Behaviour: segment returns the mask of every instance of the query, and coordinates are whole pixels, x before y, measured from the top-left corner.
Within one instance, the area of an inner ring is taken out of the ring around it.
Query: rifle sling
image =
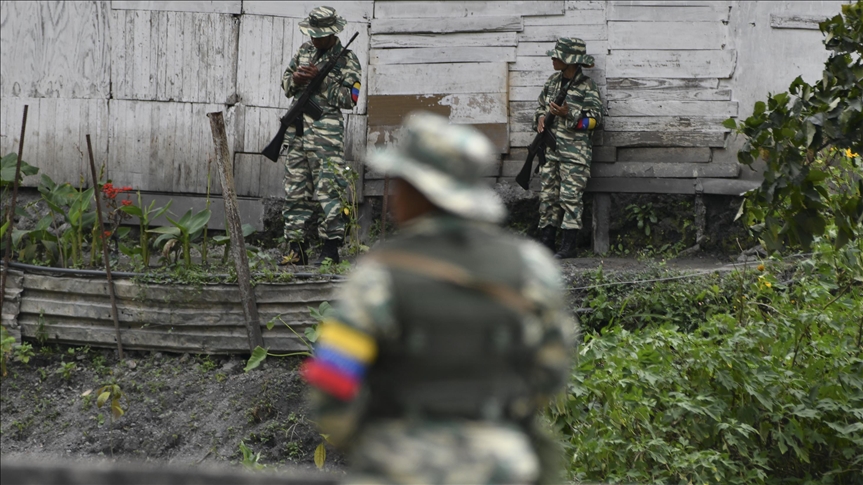
[[[392,268],[398,269],[483,293],[500,304],[522,315],[534,312],[536,308],[535,304],[513,288],[497,283],[479,279],[461,267],[450,263],[416,254],[398,251],[392,251],[367,256],[372,260]]]

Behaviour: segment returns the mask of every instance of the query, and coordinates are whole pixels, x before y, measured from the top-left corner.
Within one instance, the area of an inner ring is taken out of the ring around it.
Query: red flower
[[[120,189],[121,192],[128,192],[133,190],[134,189],[130,186],[125,186]]]
[[[109,238],[112,234],[112,232],[107,230],[103,232],[103,238]]]
[[[132,201],[127,199],[126,200],[122,200],[121,203],[124,206],[128,206],[132,205]]]
[[[110,199],[114,199],[118,193],[118,189],[114,188],[112,183],[105,183],[102,188],[102,190],[106,198]]]

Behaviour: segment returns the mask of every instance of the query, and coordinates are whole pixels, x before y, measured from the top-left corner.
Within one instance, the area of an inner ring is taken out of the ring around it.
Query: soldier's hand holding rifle
[[[565,116],[569,113],[569,108],[565,100],[560,106],[553,102],[550,103],[550,113],[556,116]],[[537,133],[542,133],[544,130],[544,126],[545,116],[541,116],[538,121]]]
[[[297,71],[292,74],[293,81],[296,85],[301,86],[306,84],[310,81],[317,75],[319,71],[318,67],[314,65],[308,66],[302,66],[298,67]]]

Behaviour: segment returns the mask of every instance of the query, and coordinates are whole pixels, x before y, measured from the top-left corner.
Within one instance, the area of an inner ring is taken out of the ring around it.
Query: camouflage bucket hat
[[[586,47],[584,41],[578,38],[559,38],[553,50],[547,51],[548,56],[559,59],[567,64],[581,64],[587,66],[594,66],[594,58],[586,53]]]
[[[309,14],[309,17],[298,24],[302,33],[313,38],[318,38],[341,33],[347,23],[345,19],[337,15],[334,8],[326,6],[315,7]]]
[[[480,179],[485,168],[495,163],[496,149],[486,137],[470,126],[449,124],[448,118],[426,112],[415,112],[410,114],[402,126],[396,146],[391,148],[371,151],[366,161],[371,168],[392,176],[405,179],[437,206],[451,213],[473,220],[499,222],[506,216],[506,209],[496,192]]]

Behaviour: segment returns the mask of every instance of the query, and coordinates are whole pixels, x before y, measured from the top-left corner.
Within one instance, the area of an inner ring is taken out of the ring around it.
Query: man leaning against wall
[[[557,150],[547,150],[546,155],[547,162],[540,168],[541,185],[539,215],[540,241],[553,252],[557,259],[575,256],[577,232],[582,228],[583,194],[589,176],[592,157],[591,133],[602,121],[602,105],[597,85],[582,72],[584,67],[592,67],[595,59],[587,54],[584,41],[577,38],[560,38],[556,43],[555,48],[547,53],[552,59],[552,65],[556,72],[548,78],[538,99],[539,105],[535,112],[533,128],[540,132],[549,128],[557,141]],[[558,106],[554,101],[561,89],[573,79],[563,103]],[[550,113],[556,116],[552,127],[544,126],[545,116]],[[562,230],[562,240],[560,250],[555,249],[558,229]]]
[[[350,51],[338,61],[319,89],[311,98],[322,109],[323,115],[316,121],[306,114],[286,131],[283,148],[286,153],[285,165],[286,169],[285,185],[286,203],[283,213],[285,237],[289,244],[294,263],[308,264],[308,246],[305,240],[305,225],[312,215],[316,204],[320,205],[322,212],[317,231],[323,245],[316,265],[328,258],[337,264],[340,259],[338,250],[345,236],[345,224],[339,193],[348,185],[341,173],[344,168],[344,122],[341,110],[354,108],[359,97],[361,69],[357,56]],[[321,6],[312,10],[307,18],[299,23],[300,31],[312,39],[299,48],[284,73],[281,84],[286,96],[290,98],[300,95],[308,84],[318,73],[318,68],[342,51],[342,43],[336,35],[344,29],[346,22],[332,7]]]

